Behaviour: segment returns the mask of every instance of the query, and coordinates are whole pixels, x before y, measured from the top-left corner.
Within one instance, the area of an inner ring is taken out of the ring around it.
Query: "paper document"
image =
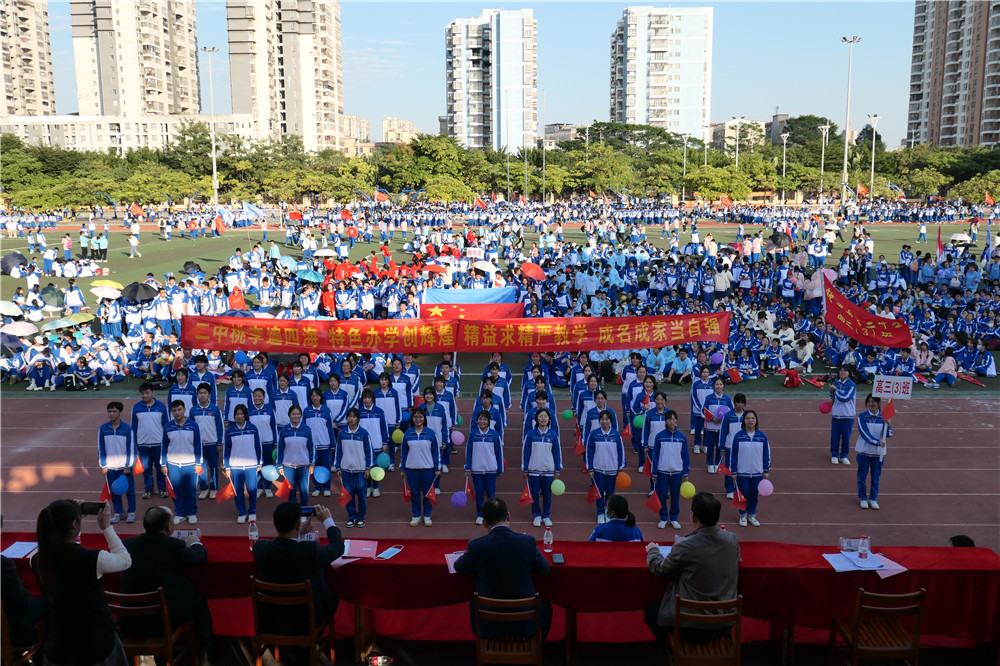
[[[6,549],[2,551],[2,554],[9,559],[18,559],[30,556],[37,549],[38,545],[37,542],[23,542],[19,541],[11,545]]]
[[[342,556],[331,562],[331,566],[336,570],[344,566],[345,565],[356,561],[361,558],[350,558]]]
[[[883,555],[877,553],[876,557],[880,559],[885,566],[885,568],[877,570],[878,575],[883,579],[890,577],[908,570],[905,567],[889,559]]]
[[[842,551],[842,555],[848,559],[857,569],[880,569],[885,568],[885,564],[878,558],[871,554],[866,558],[862,558],[860,552],[846,551]]]
[[[378,541],[370,540],[362,540],[348,539],[344,541],[345,548],[344,557],[359,558],[373,558],[377,555]]]
[[[454,567],[455,562],[464,554],[464,551],[460,552],[450,553],[445,553],[444,555],[447,565],[449,572],[453,574],[457,573]]]
[[[835,553],[833,554],[823,554],[823,556],[834,569],[837,572],[854,571],[858,569],[845,557],[839,553]]]
[[[667,546],[661,545],[659,549],[663,557],[666,558],[670,554],[672,546],[666,545]]]

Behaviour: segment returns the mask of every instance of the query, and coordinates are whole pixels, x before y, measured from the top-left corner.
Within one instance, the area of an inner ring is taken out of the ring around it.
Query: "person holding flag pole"
[[[481,409],[476,418],[477,425],[470,430],[470,435],[466,441],[465,464],[466,479],[472,481],[476,506],[476,525],[483,525],[482,508],[484,499],[495,497],[497,480],[503,474],[503,444],[499,433],[491,427],[491,413]]]
[[[597,524],[603,524],[607,522],[605,507],[606,498],[614,494],[617,476],[625,466],[625,456],[623,442],[619,431],[611,427],[611,414],[606,409],[599,417],[600,428],[591,432],[586,445],[586,468],[590,477],[596,485],[599,493],[596,504]]]
[[[861,509],[880,509],[877,499],[882,468],[886,451],[886,441],[888,430],[881,408],[880,398],[868,394],[865,399],[866,411],[858,415],[858,425],[859,437],[856,443],[858,495]],[[871,477],[871,492],[867,488],[867,480],[870,471]]]
[[[537,527],[543,524],[547,527],[553,526],[550,517],[552,492],[551,487],[554,480],[558,479],[563,467],[559,431],[557,427],[552,427],[551,415],[547,408],[541,408],[535,415],[536,426],[524,436],[521,469],[527,481],[527,486],[530,491],[532,503],[533,525]]]
[[[687,480],[690,470],[690,457],[687,445],[687,438],[678,428],[678,416],[675,410],[666,410],[663,420],[664,427],[658,431],[650,444],[650,461],[655,481],[655,491],[660,502],[658,529],[664,529],[668,523],[675,529],[682,529],[678,520],[680,508],[680,485]],[[667,505],[668,495],[670,500],[669,509]]]

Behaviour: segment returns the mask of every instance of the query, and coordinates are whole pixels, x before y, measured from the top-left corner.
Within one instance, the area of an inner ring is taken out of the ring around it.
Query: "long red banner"
[[[863,344],[896,348],[912,347],[913,343],[911,331],[905,321],[898,319],[888,319],[877,316],[851,302],[847,297],[840,293],[828,278],[824,276],[824,285],[826,310],[824,317],[825,322]]]
[[[693,341],[727,342],[731,313],[650,317],[596,318],[585,317],[493,320],[447,319],[354,320],[340,321],[256,319],[236,317],[182,316],[181,346],[193,349],[247,350],[274,352],[326,351],[435,353],[448,350],[461,351],[612,350],[667,346]]]

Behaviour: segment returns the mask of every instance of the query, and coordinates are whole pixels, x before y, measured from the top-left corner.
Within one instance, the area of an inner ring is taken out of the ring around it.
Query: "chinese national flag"
[[[990,193],[986,193],[984,197],[984,200],[986,204],[991,206],[995,204],[994,198],[992,197]]]
[[[522,194],[519,197],[519,202],[521,206],[525,206],[526,204],[526,202]]]
[[[736,368],[730,368],[726,371],[732,383],[740,383],[743,379],[739,372]]]
[[[412,494],[404,476],[402,487],[402,496],[404,502],[410,502],[412,499]]]
[[[488,206],[486,204],[481,198],[477,197],[476,197],[474,201],[475,206],[479,208],[484,209]]]
[[[165,480],[168,494],[168,497],[172,499],[177,499],[177,497],[171,482],[169,476],[165,476]]]
[[[351,494],[347,490],[345,486],[342,486],[339,492],[338,500],[339,504],[343,507],[347,507],[351,502],[353,498]]]
[[[518,501],[520,506],[525,506],[533,502],[533,498],[531,492],[530,487],[526,482],[526,487],[522,492],[520,496]]]
[[[437,502],[437,498],[433,484],[432,484],[428,491],[425,495],[425,497],[432,506],[436,508]]]
[[[645,507],[651,511],[658,514],[662,508],[662,504],[658,497],[656,493],[650,495],[645,503]]]
[[[130,206],[129,210],[131,214],[137,217],[144,215],[144,210],[138,203],[134,203]]]
[[[624,429],[620,433],[623,439],[632,437],[631,424],[627,424]]]
[[[112,494],[109,486],[107,480],[103,486],[99,501],[102,502],[110,501],[112,498]]]
[[[144,473],[144,467],[141,458],[137,456],[135,463],[133,467],[134,473],[135,475],[139,475]]]
[[[288,499],[293,488],[293,487],[288,479],[284,479],[279,486],[275,492],[275,495],[284,501],[288,501]]]
[[[574,444],[574,454],[578,455],[582,455],[587,451],[582,441],[581,437],[578,432],[578,434]]]
[[[707,424],[712,421],[715,415],[707,408],[703,408],[703,416]]]
[[[473,489],[468,478],[466,480],[464,493],[468,495],[473,495],[474,493]]]
[[[734,493],[734,497],[732,501],[732,506],[740,510],[745,510],[747,506],[747,501],[745,497],[737,487]]]
[[[593,504],[600,496],[600,492],[596,483],[593,480],[586,496],[586,502],[589,504]]]
[[[869,189],[860,183],[857,188],[858,195],[860,196],[864,196],[868,195],[869,191]]]
[[[589,192],[589,198],[597,198],[597,196],[591,189]]]
[[[516,303],[443,303],[421,304],[421,315],[428,318],[459,319],[497,319],[524,318],[524,303],[518,302]]]
[[[733,205],[733,201],[730,197],[726,196],[722,196],[720,200],[720,203],[724,206],[729,207]]]
[[[652,459],[647,456],[646,462],[643,468],[643,474],[644,474],[651,479],[653,478],[653,463]]]
[[[717,468],[717,473],[727,476],[731,477],[732,473],[730,469],[726,466],[724,462],[721,462]]]
[[[374,199],[378,202],[387,201],[389,200],[389,196],[386,192],[377,191]]]
[[[226,486],[218,491],[216,495],[216,501],[220,504],[231,499],[235,498],[236,494],[234,484],[230,481]]]
[[[824,321],[862,344],[897,348],[912,347],[913,343],[911,332],[906,322],[900,319],[891,320],[880,317],[856,305],[839,292],[829,279],[824,276],[825,311]]]
[[[892,419],[896,414],[894,406],[892,399],[890,399],[885,407],[882,411],[882,416],[884,420]]]

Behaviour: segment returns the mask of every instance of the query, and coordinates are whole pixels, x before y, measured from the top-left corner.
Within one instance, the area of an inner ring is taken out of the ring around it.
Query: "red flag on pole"
[[[144,467],[141,458],[137,456],[136,461],[133,467],[134,473],[135,475],[139,475],[144,473]]]
[[[473,489],[470,483],[469,479],[466,479],[465,488],[465,494],[469,495],[473,495],[474,493]]]
[[[720,462],[717,468],[717,473],[722,474],[725,476],[732,476],[731,470],[726,466],[724,462]]]
[[[404,502],[410,502],[412,499],[412,494],[404,476],[402,487],[402,496]]]
[[[343,507],[347,507],[353,499],[351,494],[347,490],[345,486],[342,486],[339,492],[338,503]]]
[[[825,309],[824,321],[862,344],[897,348],[912,347],[913,343],[910,329],[904,320],[900,319],[891,320],[880,317],[854,304],[836,288],[828,278],[824,276]]]
[[[643,474],[652,479],[654,475],[653,472],[653,462],[647,453],[646,463],[643,467]]]
[[[165,479],[168,495],[171,499],[177,499],[177,497],[169,477],[165,475]]]
[[[884,420],[892,419],[896,414],[892,398],[890,399],[882,411],[882,416]]]
[[[437,503],[437,498],[433,484],[429,489],[425,495],[425,497],[429,502],[432,506],[436,507]]]
[[[484,209],[488,206],[486,204],[481,198],[477,197],[476,197],[474,201],[475,206],[479,208]]]
[[[589,198],[597,198],[597,195],[592,191],[594,190],[590,190],[589,193]]]
[[[217,492],[216,497],[216,501],[220,504],[228,500],[235,498],[236,494],[234,486],[230,479],[228,484]]]
[[[137,217],[144,215],[144,210],[138,203],[134,203],[130,206],[129,210],[131,214]]]
[[[591,485],[586,496],[586,502],[590,504],[594,503],[600,496],[600,492],[596,483],[593,479]]]
[[[284,501],[288,501],[290,494],[294,487],[286,477],[280,484],[275,483],[279,486],[275,492],[276,496]]]
[[[733,204],[733,200],[729,197],[725,195],[721,197],[720,202],[723,206],[727,207],[731,207]]]
[[[991,195],[990,193],[986,193],[984,199],[985,203],[988,205],[993,206],[995,203],[994,199]]]
[[[646,508],[655,513],[659,513],[662,507],[662,504],[658,497],[656,493],[652,493],[649,497],[645,503]]]
[[[858,184],[857,191],[858,195],[860,196],[864,196],[868,195],[869,191],[869,189],[865,186],[861,184]]]
[[[740,383],[743,379],[739,372],[737,368],[730,368],[726,371],[732,383]]]
[[[944,247],[942,241],[942,237],[941,228],[942,227],[938,226],[937,247],[937,259],[939,262],[944,252]]]
[[[520,506],[525,506],[532,503],[534,500],[530,489],[530,485],[526,481],[526,487],[522,492],[520,496],[518,501]]]
[[[112,494],[109,485],[106,480],[103,486],[99,501],[102,502],[110,501],[112,498]]]
[[[740,510],[745,510],[747,506],[747,501],[744,495],[740,491],[737,486],[734,493],[734,497],[732,501],[732,506]]]

